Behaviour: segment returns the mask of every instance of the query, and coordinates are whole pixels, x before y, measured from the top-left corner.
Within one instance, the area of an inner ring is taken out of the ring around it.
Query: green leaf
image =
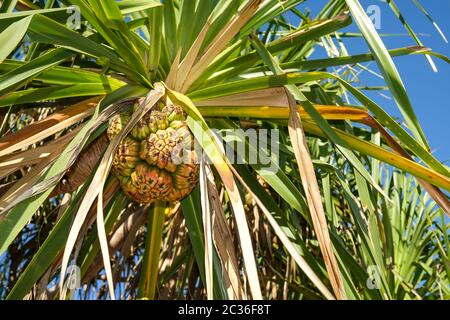
[[[117,2],[117,4],[122,14],[125,15],[136,12],[147,10],[153,8],[162,6],[162,3],[158,1],[154,0],[128,0],[126,1],[121,1]]]
[[[7,93],[14,90],[30,80],[42,72],[51,68],[66,60],[75,54],[71,52],[60,48],[51,51],[37,58],[32,61],[22,65],[15,69],[1,76],[0,77],[0,97],[4,96]]]
[[[107,83],[103,84],[102,83],[98,84],[86,83],[88,84],[79,84],[55,86],[38,89],[33,88],[14,92],[2,99],[0,99],[0,107],[3,107],[11,105],[31,103],[43,101],[48,101],[65,98],[86,97],[90,96],[105,95],[119,88],[118,86],[111,86]]]
[[[288,34],[273,41],[266,46],[267,50],[274,55],[282,52],[292,47],[294,44],[298,46],[344,27],[348,25],[351,21],[347,15],[343,15],[335,18],[302,26],[300,29],[292,31]],[[225,65],[212,63],[209,68],[201,79],[205,81],[208,75],[207,83],[213,84],[222,81],[225,79],[240,75],[244,71],[261,61],[259,54],[255,51],[251,52],[240,56],[227,62]],[[219,71],[216,75],[211,73]]]
[[[18,300],[23,299],[26,294],[30,291],[33,286],[50,266],[57,256],[62,250],[74,216],[77,210],[76,206],[72,204],[62,215],[44,242],[20,276],[19,278],[7,297],[8,300]],[[77,204],[81,198],[83,192],[81,191],[76,194],[73,204]]]
[[[33,41],[61,46],[68,48],[77,52],[84,53],[96,57],[106,58],[119,65],[123,65],[123,63],[112,50],[108,49],[70,29],[44,16],[34,15],[29,30],[29,34],[32,40]]]
[[[376,30],[372,22],[358,1],[354,0],[346,0],[349,7],[357,24],[369,46],[374,56],[386,82],[409,128],[419,143],[427,149],[429,148],[425,135],[423,132],[407,94],[406,90],[393,61]]]
[[[59,85],[93,83],[98,83],[96,84],[104,83],[105,85],[108,83],[113,87],[119,87],[125,84],[123,81],[100,73],[79,68],[57,66],[47,70],[34,77],[33,81],[40,85]],[[5,60],[0,66],[0,76],[5,73],[9,72],[27,63],[27,62],[12,60]]]
[[[2,31],[13,23],[23,19],[23,18],[30,17],[30,18],[36,15],[40,15],[45,16],[57,22],[62,24],[66,23],[70,13],[67,8],[51,8],[47,9],[30,10],[20,11],[16,11],[8,13],[4,13],[0,14],[0,31]]]
[[[27,17],[23,19],[13,23],[6,29],[0,34],[0,42],[2,45],[0,49],[0,63],[2,63],[16,48],[21,42],[28,28],[31,21],[32,17]]]
[[[151,42],[149,47],[148,58],[148,68],[151,74],[156,78],[156,74],[159,66],[160,54],[161,56],[162,37],[163,23],[162,25],[163,17],[163,11],[159,8],[155,8],[157,9],[152,10],[149,16],[149,22],[150,36]]]
[[[297,84],[328,79],[333,79],[339,82],[343,87],[349,91],[367,108],[373,113],[379,122],[393,132],[403,145],[421,159],[432,168],[445,176],[450,177],[450,173],[446,167],[441,163],[415,139],[398,123],[378,105],[360,91],[356,89],[348,82],[333,74],[324,72],[308,72],[306,73],[292,73],[280,75],[272,75],[234,81],[205,88],[188,94],[193,101],[198,101],[240,93],[269,88],[280,87],[290,84]]]
[[[5,0],[1,2],[0,13],[8,12],[12,12],[16,5],[18,1],[19,0]]]
[[[185,219],[189,237],[199,270],[201,279],[203,283],[206,283],[205,272],[205,248],[202,217],[202,214],[200,206],[200,197],[199,188],[195,188],[191,194],[181,202],[182,211]],[[226,292],[223,286],[222,275],[222,271],[220,267],[220,262],[217,261],[217,254],[214,248],[213,277],[214,284],[213,288],[215,299],[228,299]]]
[[[445,42],[448,43],[448,41],[445,35],[441,29],[435,21],[424,7],[420,4],[418,0],[413,0],[413,2],[425,15],[428,19],[433,25],[440,35]]]
[[[70,0],[71,3],[79,7],[83,16],[89,21],[104,38],[115,50],[120,57],[136,72],[141,76],[141,82],[150,85],[148,77],[148,71],[144,62],[144,52],[141,51],[139,42],[141,39],[131,32],[124,20],[116,1],[112,0],[101,1],[97,0],[88,0],[89,4],[81,0]]]
[[[365,53],[367,54],[362,54],[345,56],[341,56],[333,58],[316,59],[308,60],[294,60],[287,62],[280,63],[280,67],[284,70],[291,72],[297,72],[304,70],[320,69],[334,66],[347,65],[357,64],[358,63],[372,61],[374,60],[374,56],[370,53]],[[389,54],[393,57],[408,55],[431,53],[430,49],[423,47],[417,46],[412,47],[408,47],[389,50]],[[247,71],[250,73],[265,71],[267,69],[264,67],[256,67],[258,68],[253,68]]]

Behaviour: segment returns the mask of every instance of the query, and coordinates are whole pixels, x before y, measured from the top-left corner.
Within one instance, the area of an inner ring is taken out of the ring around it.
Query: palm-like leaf
[[[420,46],[387,50],[357,0],[325,1],[320,15],[313,19],[297,8],[304,0],[259,0],[214,1],[204,0],[124,1],[68,0],[32,4],[25,1],[4,1],[0,11],[0,110],[2,118],[0,145],[0,275],[0,298],[67,298],[62,278],[71,260],[80,267],[81,281],[88,286],[77,298],[167,298],[404,299],[444,299],[449,297],[448,226],[450,170],[433,156],[391,57],[413,54],[449,59]],[[112,157],[120,141],[164,93],[185,110],[191,130],[212,164],[201,163],[201,185],[179,204],[159,202],[143,208],[124,195],[110,171]],[[407,129],[353,85],[350,66],[375,60],[406,121]],[[237,129],[276,129],[279,135],[279,159],[269,158],[271,170],[244,157],[240,163],[233,162],[224,151],[235,140],[242,140],[250,153],[259,151]],[[124,108],[124,102],[146,96],[121,134],[109,144],[101,145],[109,119]],[[372,51],[352,56],[336,49],[335,40],[343,46],[340,30],[352,23],[352,16]],[[330,58],[310,59],[312,53],[319,44],[329,48]],[[68,24],[79,11],[81,25],[75,30]],[[374,269],[378,291],[367,288]],[[343,102],[346,95],[351,93],[359,107]],[[409,24],[404,24],[417,44],[422,45]],[[294,17],[301,22],[293,25],[286,16]],[[390,2],[393,12],[401,16],[394,2]],[[226,131],[230,142],[219,138]],[[432,19],[417,1],[419,9]]]

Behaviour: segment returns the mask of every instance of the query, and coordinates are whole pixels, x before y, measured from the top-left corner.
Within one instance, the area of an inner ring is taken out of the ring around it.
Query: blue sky
[[[439,59],[433,58],[439,73],[434,73],[423,55],[412,55],[395,58],[394,61],[405,85],[411,101],[431,147],[436,157],[450,166],[450,105],[449,101],[450,95],[450,65]],[[397,5],[416,34],[424,34],[419,37],[424,45],[446,56],[450,56],[450,45],[444,42],[434,27],[426,17],[415,5],[412,0],[395,0]],[[371,5],[378,5],[381,10],[381,28],[378,33],[404,34],[404,36],[382,37],[387,48],[391,49],[415,45],[414,40],[408,36],[406,31],[386,2],[379,0],[361,0],[360,2],[365,9]],[[438,24],[448,39],[450,39],[450,24],[449,20],[450,8],[450,0],[418,0]],[[375,92],[364,91],[366,94],[392,115],[401,117],[394,100],[390,100]],[[365,42],[362,38],[345,39],[346,47],[350,54],[355,54],[367,52],[368,48]],[[359,78],[364,85],[377,86],[385,85],[383,80],[366,73]],[[313,17],[317,15],[318,11],[327,0],[306,1],[302,8],[309,7]],[[357,26],[354,24],[344,30],[350,32],[358,32]],[[377,71],[375,63],[369,65],[372,70]],[[385,90],[382,94],[389,94]]]

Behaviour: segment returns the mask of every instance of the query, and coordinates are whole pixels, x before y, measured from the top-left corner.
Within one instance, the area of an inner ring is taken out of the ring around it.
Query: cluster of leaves
[[[425,136],[391,57],[423,53],[431,63],[433,55],[448,62],[447,58],[424,48],[392,0],[387,4],[400,18],[417,46],[387,50],[358,0],[325,0],[321,12],[314,18],[303,7],[304,0],[111,0],[3,1],[0,10],[0,135],[0,297],[11,299],[52,299],[69,297],[61,277],[71,261],[80,267],[81,288],[74,293],[80,299],[134,298],[187,299],[219,298],[316,299],[448,299],[450,275],[448,226],[450,171],[431,154]],[[146,208],[133,203],[121,191],[115,178],[109,174],[112,157],[122,137],[165,94],[186,111],[191,128],[199,124],[202,137],[195,135],[213,165],[201,162],[199,187],[179,204],[156,203]],[[271,159],[270,170],[260,164],[230,162],[210,127],[236,135],[231,139],[245,141],[249,153],[258,151],[237,129],[277,129],[279,134],[280,159]],[[368,69],[362,63],[375,61],[404,118],[404,127],[353,85],[355,71]],[[133,115],[129,125],[109,144],[101,144],[109,119],[135,97],[147,97]],[[348,56],[343,30],[354,19],[371,52]],[[312,60],[312,53],[321,46],[330,57]],[[72,25],[79,10],[80,26]],[[413,2],[430,17],[417,0]]]

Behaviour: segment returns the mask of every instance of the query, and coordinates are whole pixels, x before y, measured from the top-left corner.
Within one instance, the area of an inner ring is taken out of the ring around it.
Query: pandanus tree
[[[2,1],[0,19],[0,180],[0,297],[11,299],[69,299],[67,269],[75,270],[81,285],[74,293],[78,299],[138,299],[444,299],[449,297],[448,226],[450,170],[433,156],[392,58],[396,56],[419,54],[430,60],[447,58],[424,48],[408,23],[402,19],[414,46],[388,50],[358,0],[323,1],[323,10],[314,18],[302,6],[305,0],[60,0],[39,1]],[[403,117],[402,124],[354,85],[353,70],[375,61]],[[346,53],[344,28],[355,23],[369,50],[353,56]],[[173,153],[195,147],[182,162],[173,162]],[[320,46],[328,50],[329,58],[317,59],[310,56]],[[232,147],[239,142],[246,148],[243,156]],[[385,5],[401,17],[394,0]],[[266,149],[262,140],[274,142]]]

